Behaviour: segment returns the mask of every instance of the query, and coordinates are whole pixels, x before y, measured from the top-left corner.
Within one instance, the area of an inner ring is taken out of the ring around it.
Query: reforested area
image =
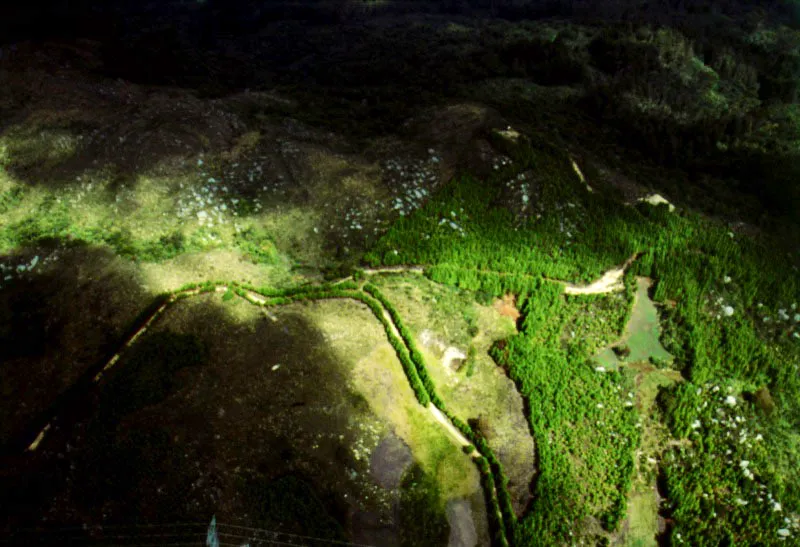
[[[639,253],[630,273],[655,279],[654,300],[662,304],[663,344],[676,357],[673,366],[682,372],[686,381],[661,393],[660,411],[674,438],[688,441],[664,452],[662,465],[674,527],[671,534],[690,543],[772,543],[778,541],[785,514],[797,511],[800,494],[796,488],[796,436],[800,395],[797,372],[800,349],[797,304],[800,294],[795,274],[798,260],[769,237],[750,238],[721,223],[685,210],[671,214],[666,206],[626,206],[584,189],[565,159],[529,147],[515,156],[516,164],[486,181],[466,177],[448,185],[426,207],[397,222],[369,257],[375,264],[425,264],[432,280],[499,297],[508,291],[520,295],[522,318],[518,335],[497,344],[491,354],[510,374],[529,403],[529,418],[541,459],[532,508],[515,526],[518,544],[559,544],[587,531],[581,523],[591,517],[613,532],[624,517],[635,452],[639,439],[637,411],[625,406],[626,376],[596,373],[589,361],[593,351],[578,339],[564,339],[564,326],[571,301],[551,279],[585,281]],[[545,177],[536,210],[542,213],[527,217],[503,198],[507,181],[529,168]],[[762,390],[774,403],[770,413],[763,412],[754,394]],[[440,220],[454,218],[460,230]]]

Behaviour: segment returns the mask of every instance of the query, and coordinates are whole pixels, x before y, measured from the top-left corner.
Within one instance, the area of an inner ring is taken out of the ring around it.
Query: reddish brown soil
[[[516,307],[516,299],[515,295],[508,293],[501,299],[499,299],[494,302],[493,307],[503,316],[511,317],[514,321],[518,320],[521,315],[519,311]]]

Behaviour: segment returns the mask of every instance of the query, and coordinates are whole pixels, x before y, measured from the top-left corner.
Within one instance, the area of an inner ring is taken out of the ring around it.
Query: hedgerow
[[[384,316],[382,304],[375,299],[357,290],[358,285],[349,281],[337,284],[307,286],[294,289],[284,289],[278,290],[261,288],[257,289],[253,288],[248,289],[267,298],[266,305],[283,305],[295,302],[340,298],[352,299],[357,300],[365,304],[382,325],[390,344],[393,348],[402,366],[417,399],[423,406],[427,406],[431,399],[426,388],[418,375],[418,369],[409,356],[408,350],[402,341],[395,335],[390,322]],[[240,289],[240,295],[244,296],[244,289]]]
[[[448,411],[444,403],[438,395],[428,373],[424,358],[417,347],[413,337],[403,322],[391,301],[385,297],[375,285],[368,283],[363,286],[364,291],[376,299],[386,310],[400,333],[405,345],[409,350],[409,355],[432,403],[440,409],[463,435],[473,443],[483,457],[476,461],[483,461],[484,456],[497,466],[484,467],[479,464],[485,491],[489,502],[493,509],[490,513],[492,529],[496,531],[492,541],[497,545],[508,545],[507,538],[512,536],[516,518],[511,506],[510,497],[506,488],[507,480],[503,474],[499,463],[487,443],[467,424]],[[501,516],[499,518],[493,517],[494,513]]]
[[[161,306],[199,294],[214,292],[218,286],[227,286],[222,300],[228,299],[234,294],[249,300],[251,292],[266,297],[265,305],[283,305],[295,302],[340,298],[353,299],[364,303],[381,323],[389,341],[400,362],[419,403],[426,407],[431,401],[442,410],[462,433],[481,447],[482,454],[487,454],[496,469],[497,475],[482,456],[475,459],[481,473],[484,488],[489,504],[492,508],[490,518],[494,532],[493,543],[497,545],[508,546],[507,535],[514,527],[504,522],[508,515],[513,516],[513,511],[509,513],[510,503],[506,487],[507,480],[502,473],[502,469],[486,443],[473,432],[471,427],[448,412],[443,403],[436,395],[426,369],[424,361],[409,332],[404,326],[395,308],[374,286],[369,286],[366,293],[359,290],[357,284],[350,282],[335,284],[306,286],[293,289],[259,289],[242,283],[219,281],[207,281],[196,283],[186,283],[173,292],[160,294],[137,316],[126,333],[126,339],[140,330]],[[475,445],[469,445],[464,452],[470,454],[476,450]],[[427,386],[419,377],[420,370],[428,380]],[[394,334],[395,325],[403,336],[402,340]],[[384,310],[390,315],[391,320],[386,317]]]
[[[406,346],[408,350],[410,358],[416,368],[419,377],[432,402],[441,410],[445,410],[446,406],[437,393],[433,382],[428,372],[423,356],[417,347],[413,337],[408,329],[405,325],[395,307],[380,291],[375,285],[366,283],[363,290],[379,301],[389,314]]]

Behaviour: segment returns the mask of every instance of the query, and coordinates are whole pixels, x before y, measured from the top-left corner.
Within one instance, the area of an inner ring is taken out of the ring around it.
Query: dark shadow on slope
[[[114,350],[119,339],[142,305],[153,297],[141,288],[135,266],[116,257],[108,250],[75,245],[66,247],[53,243],[45,243],[2,258],[5,263],[30,263],[34,256],[40,257],[34,272],[16,273],[14,280],[5,281],[0,293],[0,384],[4,390],[0,408],[0,446],[22,442],[31,421],[46,422],[47,409],[90,369]]]
[[[672,530],[675,524],[673,520],[669,502],[668,481],[663,468],[659,467],[656,484],[658,499],[662,502],[659,504],[658,515],[659,526],[656,541],[659,547],[669,547],[672,543],[671,538]]]
[[[41,515],[50,515],[49,528],[37,528],[34,535],[60,525],[106,522],[204,522],[216,513],[218,520],[303,534],[309,521],[319,524],[315,532],[335,540],[350,536],[350,500],[360,500],[364,494],[352,479],[349,471],[360,468],[349,447],[354,441],[350,426],[368,411],[363,399],[349,389],[347,377],[316,327],[301,314],[281,311],[277,324],[262,316],[239,323],[228,314],[216,295],[198,297],[177,303],[121,358],[99,387],[91,387],[68,409],[36,453],[16,458],[1,478],[3,496],[0,502],[9,529],[41,525]],[[282,477],[296,477],[296,495],[280,506],[282,518],[263,512],[264,497]],[[109,533],[88,530],[77,535],[100,540]],[[235,299],[229,305],[248,306]]]

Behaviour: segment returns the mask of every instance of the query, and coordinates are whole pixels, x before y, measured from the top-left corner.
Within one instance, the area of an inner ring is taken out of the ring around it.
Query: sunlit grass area
[[[516,327],[511,319],[500,314],[495,308],[477,303],[473,293],[439,285],[419,275],[402,275],[392,274],[373,279],[384,295],[394,304],[417,341],[432,380],[448,407],[458,416],[467,421],[485,437],[504,467],[504,471],[511,481],[509,488],[516,511],[522,512],[530,498],[530,484],[535,474],[535,447],[524,418],[523,403],[516,392],[516,388],[490,358],[488,352],[493,343],[514,333]]]

